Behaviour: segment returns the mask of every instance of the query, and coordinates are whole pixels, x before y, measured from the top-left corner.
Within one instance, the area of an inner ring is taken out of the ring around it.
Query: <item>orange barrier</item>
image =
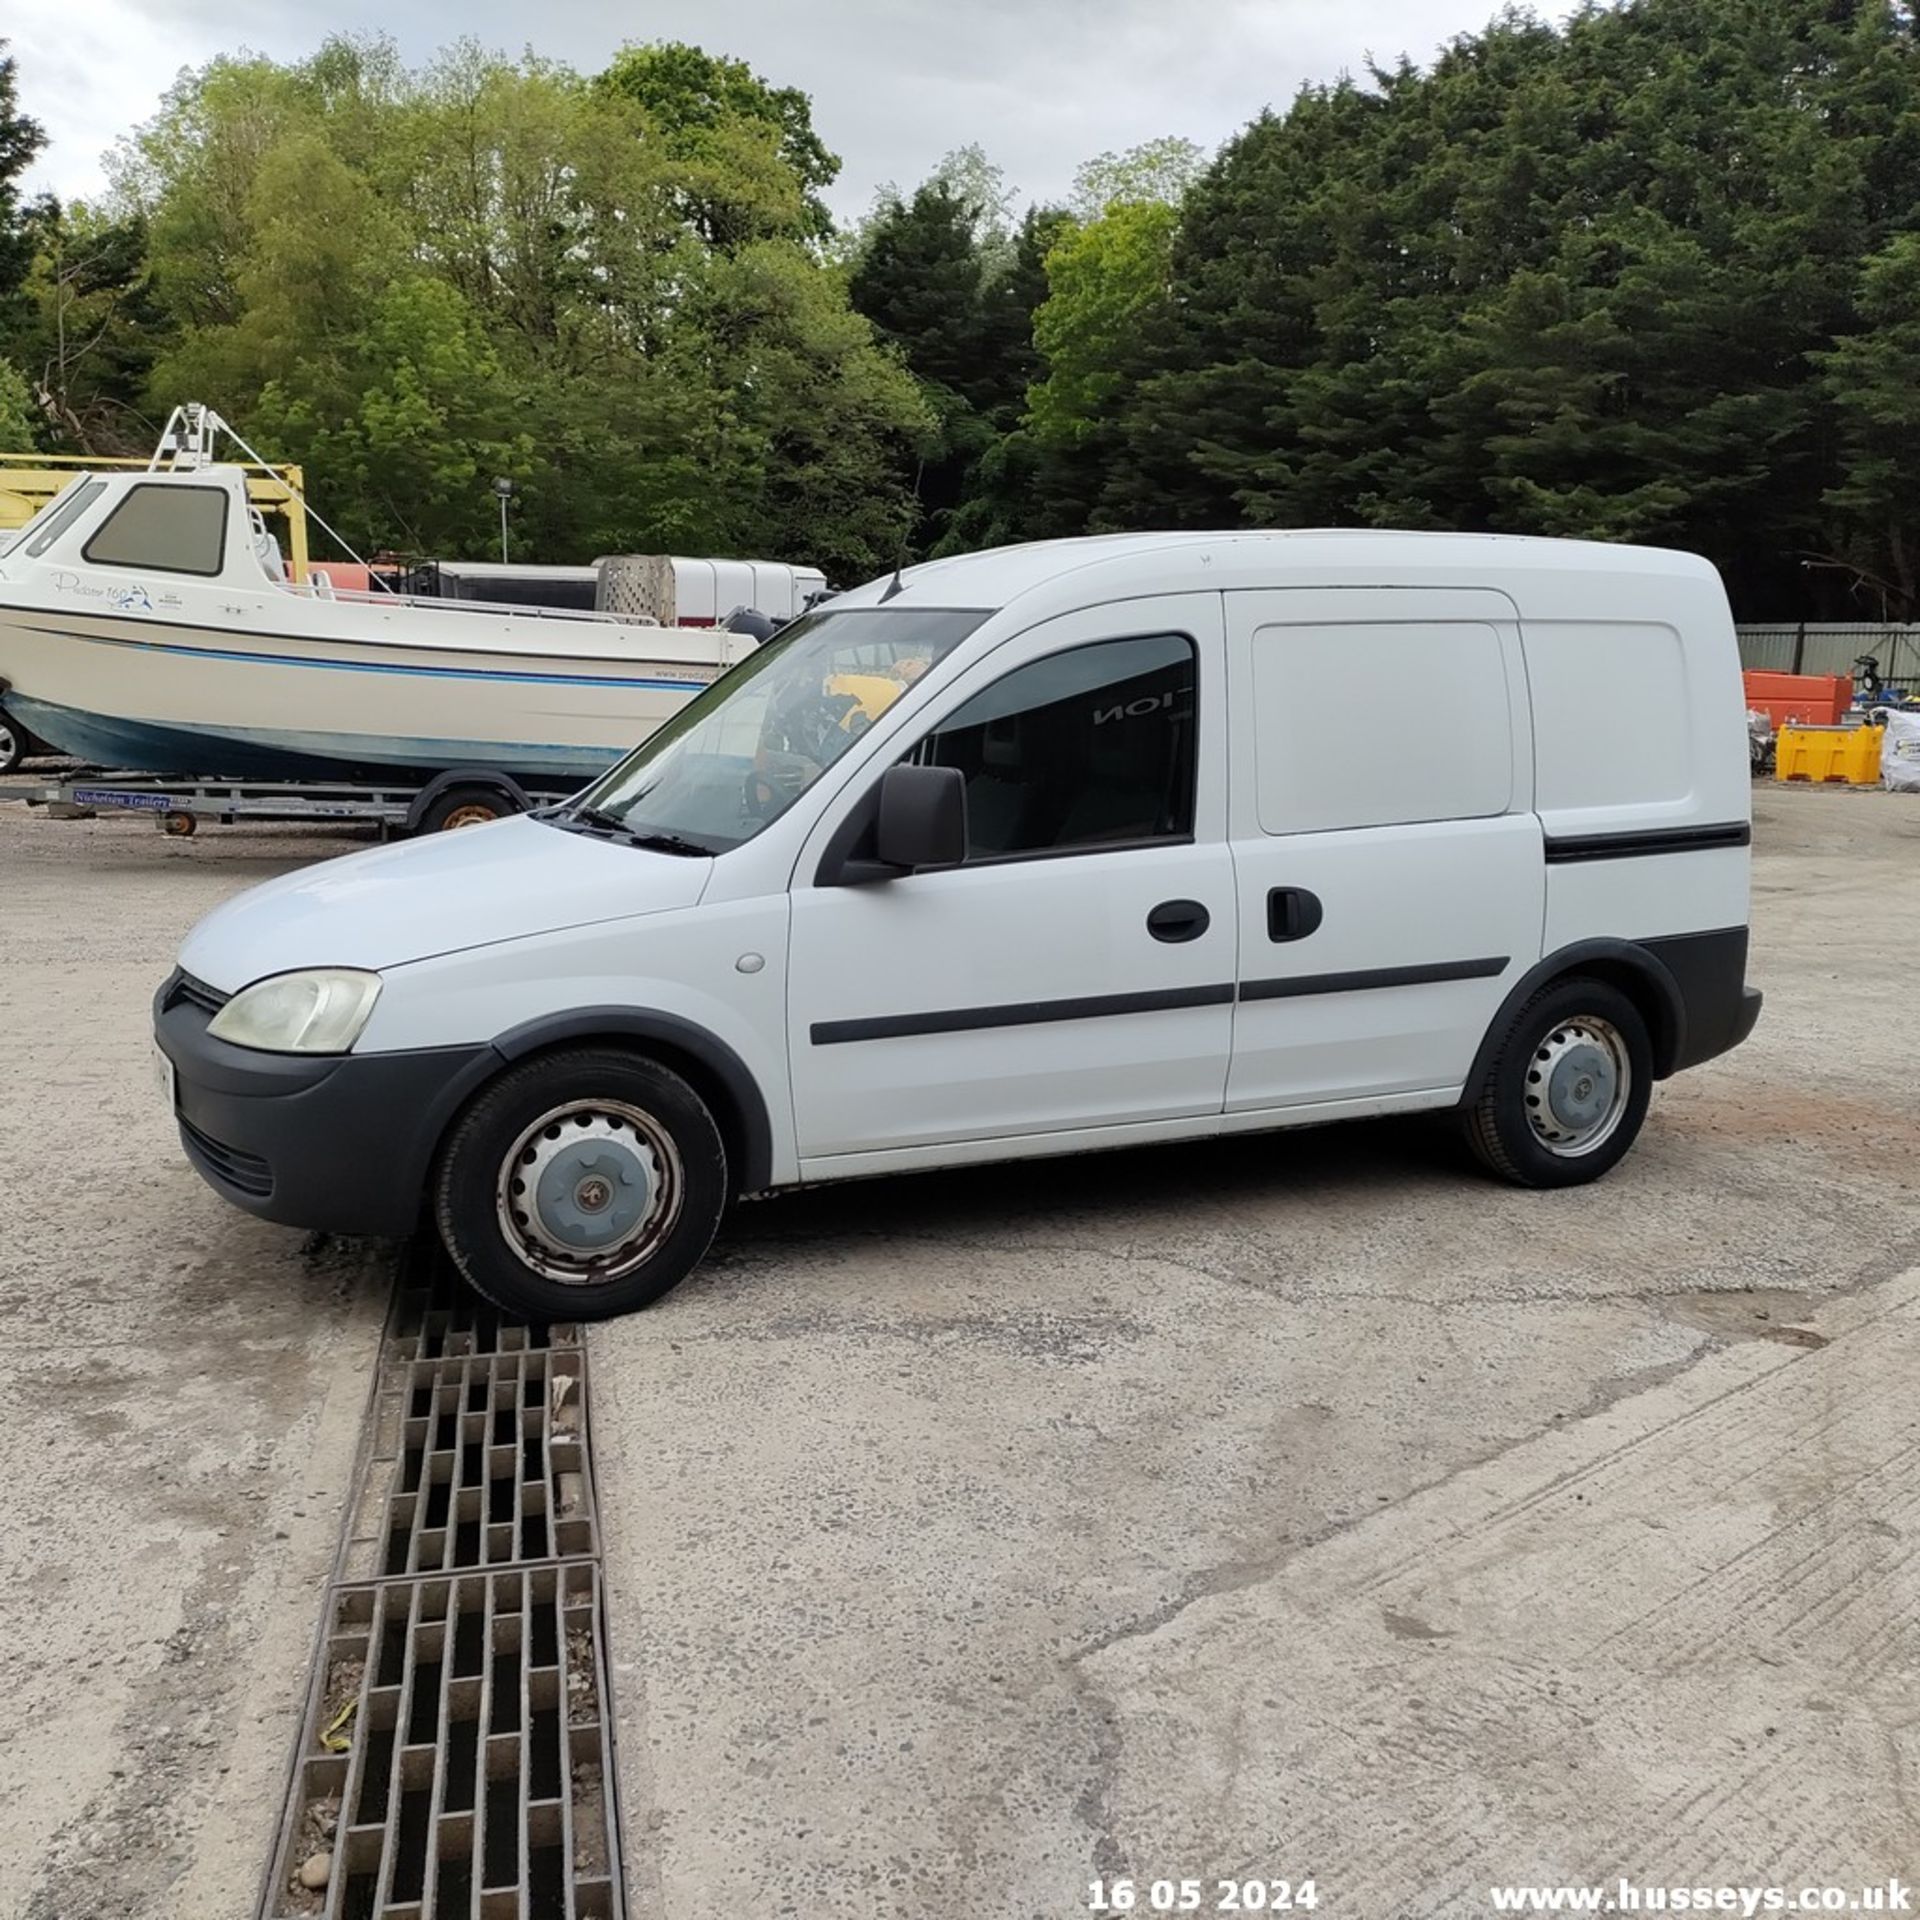
[[[1848,675],[1802,675],[1749,669],[1742,674],[1748,709],[1766,712],[1775,730],[1785,725],[1834,726],[1842,722],[1853,702],[1853,682]]]

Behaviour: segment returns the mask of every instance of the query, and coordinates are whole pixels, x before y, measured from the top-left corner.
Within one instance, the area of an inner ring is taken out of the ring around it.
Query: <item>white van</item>
[[[428,1215],[478,1290],[536,1319],[602,1317],[656,1300],[697,1265],[733,1199],[808,1182],[1426,1109],[1455,1109],[1486,1166],[1522,1186],[1564,1187],[1605,1173],[1638,1134],[1654,1081],[1740,1043],[1761,1004],[1747,984],[1750,823],[1744,707],[1729,608],[1712,568],[1682,553],[1512,538],[1348,532],[1131,536],[1044,544],[935,562],[842,596],[752,654],[574,801],[539,814],[343,859],[253,889],[202,921],[156,1001],[158,1039],[187,1154],[215,1189],[264,1218],[342,1233],[403,1234]]]

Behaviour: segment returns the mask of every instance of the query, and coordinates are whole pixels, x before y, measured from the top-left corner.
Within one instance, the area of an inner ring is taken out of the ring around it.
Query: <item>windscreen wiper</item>
[[[559,818],[624,838],[632,837],[626,823],[621,817],[598,807],[575,804],[558,810]]]
[[[711,858],[715,852],[714,848],[674,833],[655,831],[629,831],[624,835],[629,844],[645,849],[688,857]]]
[[[562,809],[558,817],[593,831],[603,832],[629,845],[679,856],[707,858],[713,857],[715,849],[705,844],[668,831],[634,829],[621,817],[605,809],[588,805],[575,804]]]

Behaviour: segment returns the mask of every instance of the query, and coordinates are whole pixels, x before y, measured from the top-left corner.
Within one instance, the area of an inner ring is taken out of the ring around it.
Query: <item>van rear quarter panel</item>
[[[1615,569],[1533,575],[1525,580],[1521,624],[1535,739],[1536,805],[1547,841],[1747,823],[1751,812],[1750,771],[1737,647],[1730,611],[1719,578],[1704,560],[1676,568],[1644,574]],[[1544,952],[1590,937],[1646,938],[1748,925],[1750,850],[1735,847],[1557,862],[1547,865]]]

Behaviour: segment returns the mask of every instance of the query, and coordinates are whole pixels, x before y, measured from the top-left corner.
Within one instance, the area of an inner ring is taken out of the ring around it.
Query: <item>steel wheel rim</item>
[[[501,816],[491,805],[481,802],[471,802],[451,810],[442,824],[442,831],[463,830],[474,826],[492,823]]]
[[[9,765],[13,760],[25,758],[25,741],[14,725],[4,714],[0,714],[0,766]]]
[[[1533,1136],[1549,1153],[1566,1160],[1597,1152],[1619,1128],[1633,1091],[1631,1059],[1619,1029],[1598,1016],[1578,1015],[1556,1023],[1539,1040],[1528,1063],[1522,1090],[1523,1107]]]
[[[651,1113],[624,1102],[577,1100],[552,1108],[523,1130],[501,1162],[496,1179],[497,1218],[503,1237],[516,1256],[540,1277],[568,1286],[598,1286],[630,1275],[653,1257],[676,1225],[684,1205],[685,1181],[680,1156],[670,1133]]]

